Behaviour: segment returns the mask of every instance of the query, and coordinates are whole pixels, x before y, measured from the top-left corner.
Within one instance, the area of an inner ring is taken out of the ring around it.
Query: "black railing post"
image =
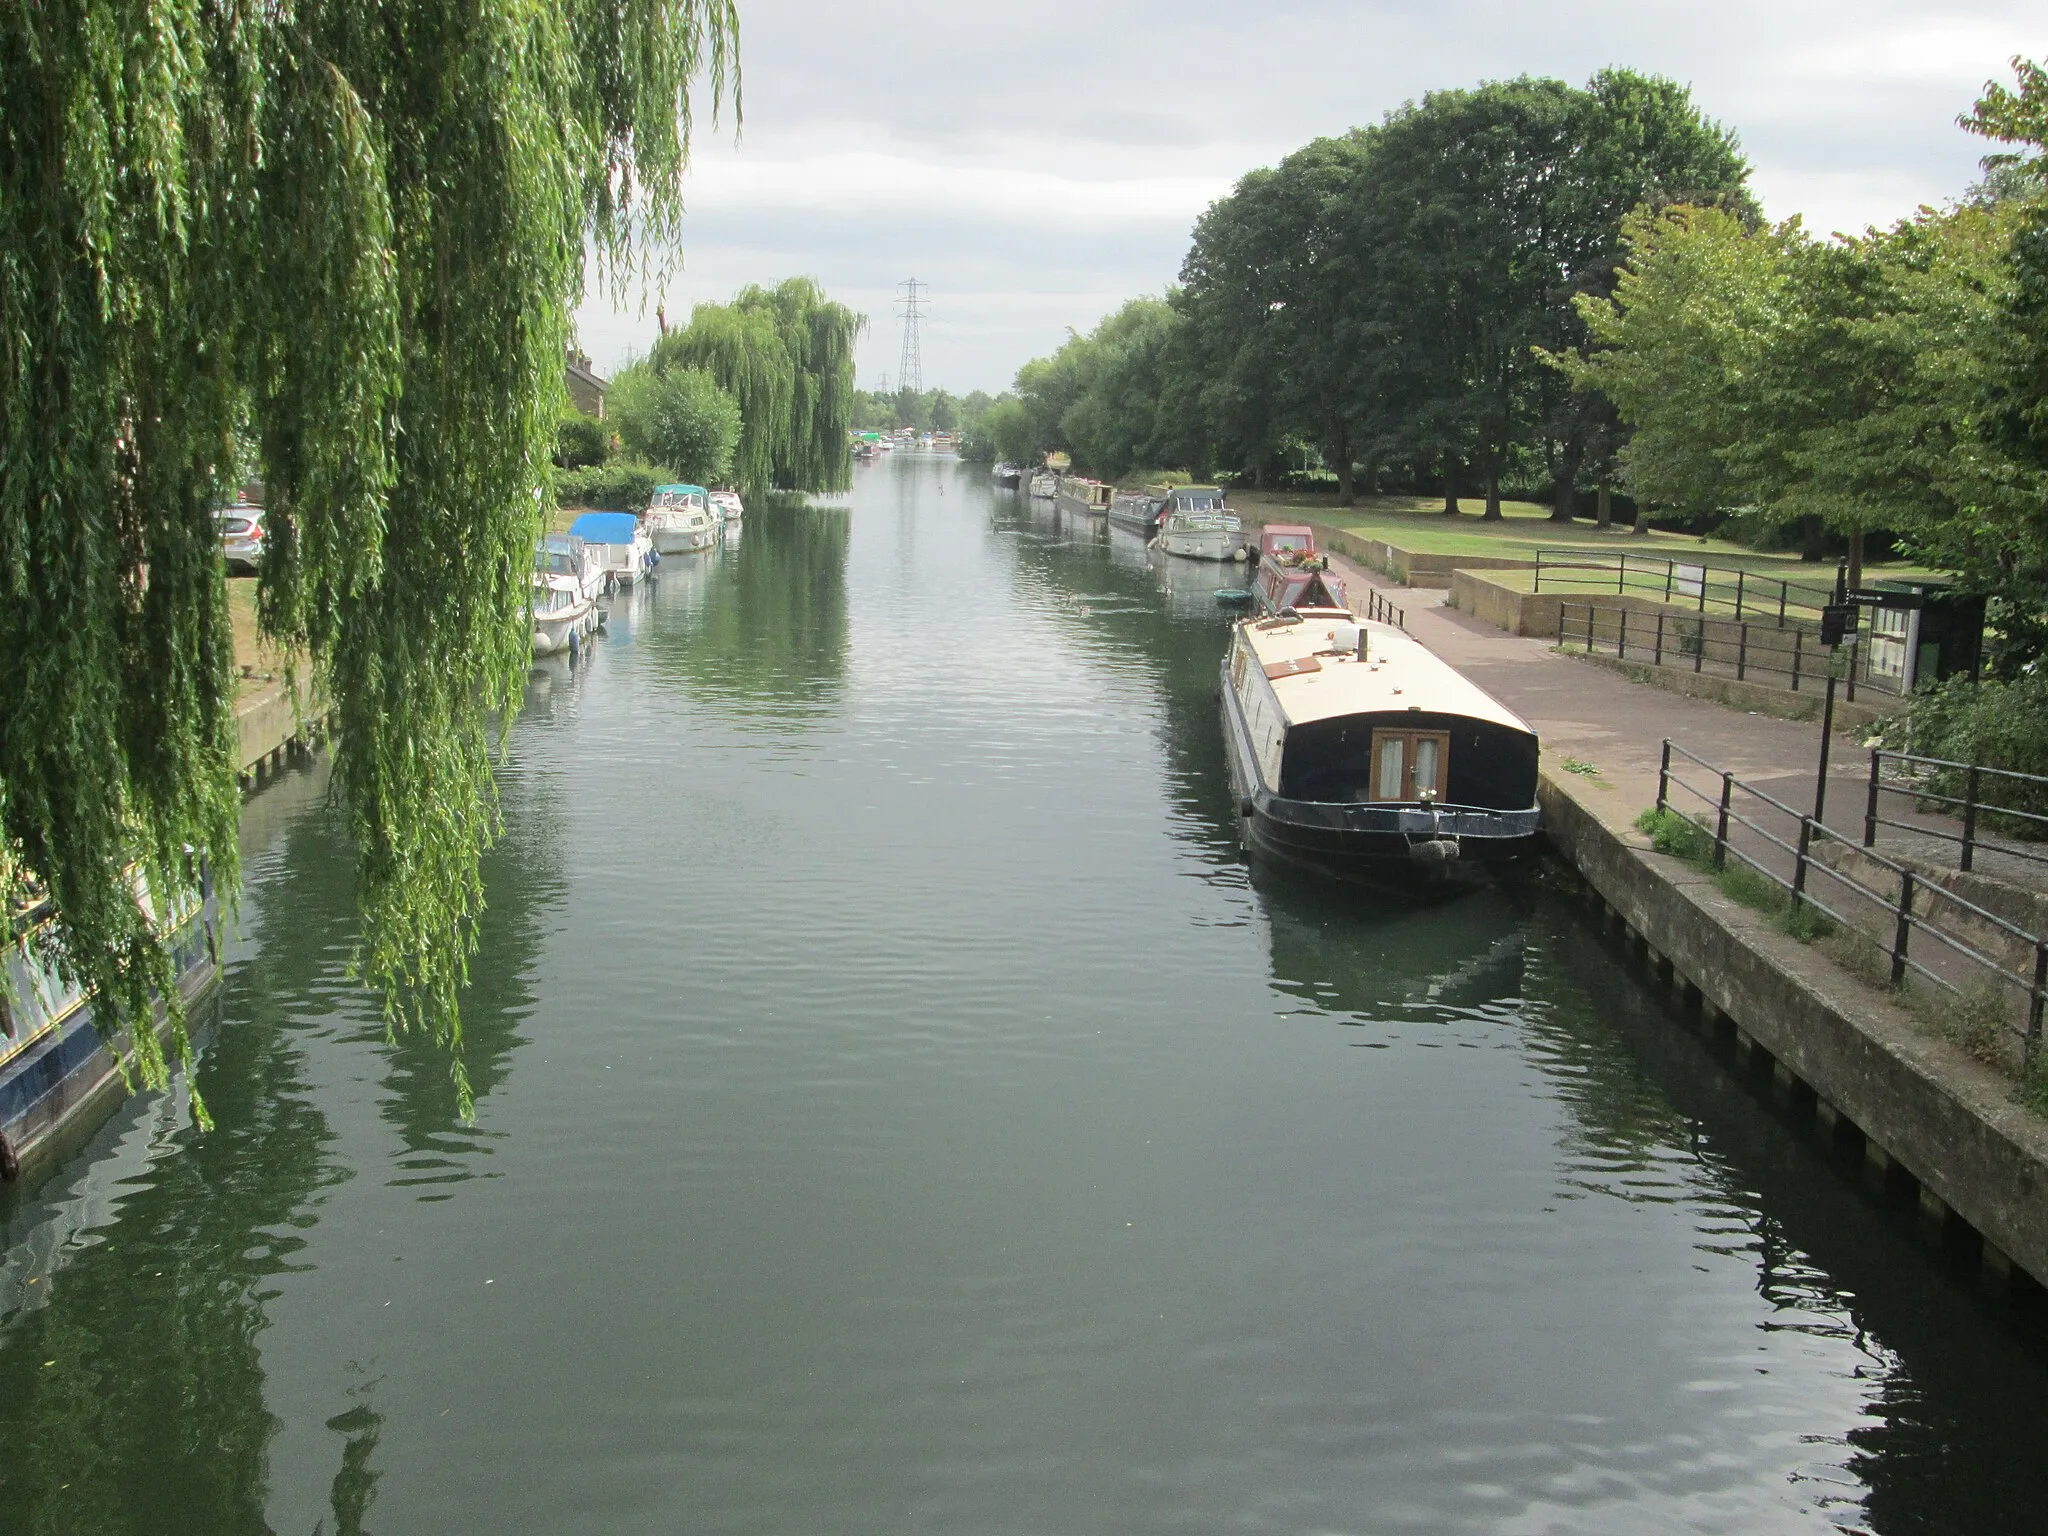
[[[1661,610],[1657,616],[1654,652],[1654,663],[1660,667],[1663,661],[1664,641],[1665,615]]]
[[[1536,553],[1534,578],[1531,591],[1540,592],[1541,588],[1543,552],[1539,549]]]
[[[1694,659],[1695,663],[1694,670],[1697,675],[1702,671],[1705,651],[1707,642],[1704,616],[1696,620]]]
[[[1961,872],[1972,872],[1980,788],[1980,766],[1973,764],[1967,774],[1963,836],[1959,866]]]
[[[1656,808],[1660,813],[1668,807],[1668,791],[1672,745],[1670,738],[1664,738],[1662,745],[1656,804]]]
[[[1594,627],[1596,608],[1589,603],[1586,607],[1586,648],[1589,655],[1594,652]]]
[[[1666,579],[1664,597],[1665,602],[1669,603],[1672,597],[1675,572],[1675,563],[1667,558],[1666,563]]]
[[[1877,833],[1880,787],[1880,770],[1881,750],[1874,747],[1871,751],[1871,766],[1862,845],[1866,848],[1873,847]]]
[[[1806,882],[1813,824],[1811,817],[1802,817],[1795,861],[1793,888],[1795,906],[1803,897]]]
[[[1789,584],[1781,579],[1778,583],[1780,589],[1777,618],[1780,628],[1784,627],[1785,623],[1789,590]]]
[[[1738,681],[1744,680],[1746,675],[1747,631],[1748,627],[1746,623],[1738,623],[1738,643],[1737,676]],[[1738,613],[1740,599],[1738,593]]]
[[[1745,571],[1738,568],[1736,588],[1735,609],[1735,618],[1739,621],[1743,618]]]
[[[1915,885],[1915,877],[1911,869],[1902,870],[1897,920],[1891,955],[1891,982],[1896,987],[1903,982],[1906,970],[1908,945],[1912,922],[1912,910]]]
[[[2043,1026],[2044,998],[2048,998],[2048,940],[2037,939],[2033,983],[2029,1006],[2027,1031],[2023,1057],[2023,1067],[2030,1076],[2033,1070]]]
[[[1620,659],[1626,659],[1626,649],[1628,618],[1628,611],[1624,606],[1619,613],[1618,649],[1617,654]]]
[[[1791,674],[1791,691],[1799,692],[1801,677],[1801,665],[1804,630],[1794,629],[1795,641]]]
[[[1719,803],[1713,866],[1717,869],[1725,868],[1728,832],[1733,783],[1732,773],[1724,772],[1722,790]]]

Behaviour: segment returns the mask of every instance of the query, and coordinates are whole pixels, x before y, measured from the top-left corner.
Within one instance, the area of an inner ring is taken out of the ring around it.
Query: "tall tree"
[[[739,401],[743,429],[733,466],[734,477],[747,489],[844,490],[852,481],[847,432],[854,427],[860,397],[854,386],[853,350],[865,318],[829,298],[811,278],[789,278],[775,288],[747,287],[729,304],[698,304],[688,325],[659,339],[649,359],[658,369],[679,365],[703,369]]]
[[[729,0],[388,1],[374,10],[337,0],[53,0],[0,8],[0,646],[16,664],[0,670],[0,942],[8,939],[30,886],[46,892],[61,921],[64,965],[96,990],[109,1023],[142,1025],[173,974],[127,872],[135,860],[159,893],[189,880],[188,853],[233,884],[236,804],[230,645],[212,509],[246,468],[263,472],[273,535],[262,578],[261,621],[285,650],[310,652],[314,682],[342,716],[336,765],[356,844],[361,974],[381,992],[393,1027],[419,1022],[459,1046],[457,1003],[480,901],[478,861],[496,826],[489,724],[517,710],[527,660],[526,595],[568,328],[589,244],[604,272],[626,272],[636,236],[660,249],[678,232],[694,82],[707,72],[713,105],[737,93],[736,17]],[[144,1080],[164,1078],[150,1028],[134,1031]]]
[[[606,403],[625,449],[650,463],[666,467],[686,481],[710,486],[721,484],[729,473],[743,425],[738,402],[702,369],[678,366],[662,369],[647,360],[630,365],[615,376]]]

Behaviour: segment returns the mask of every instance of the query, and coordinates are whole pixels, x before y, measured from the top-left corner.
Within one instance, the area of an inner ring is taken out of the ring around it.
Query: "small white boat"
[[[675,484],[658,486],[642,521],[655,550],[662,555],[699,552],[713,547],[718,538],[719,522],[703,487]]]
[[[575,652],[589,627],[593,606],[591,599],[583,594],[575,576],[537,573],[532,577],[533,653],[537,658],[566,651]]]
[[[593,628],[605,618],[606,600],[616,585],[599,556],[583,539],[568,534],[550,533],[544,536],[536,552],[536,572],[545,575],[560,575],[574,578],[582,595],[591,600],[593,613],[588,626]]]
[[[1033,498],[1050,500],[1057,494],[1058,477],[1048,470],[1039,470],[1031,476],[1028,494]]]
[[[709,502],[713,510],[720,515],[729,523],[741,519],[744,514],[743,502],[736,491],[728,490],[714,490],[709,493]]]
[[[648,531],[634,514],[621,512],[584,512],[572,524],[568,532],[586,542],[598,555],[607,571],[619,585],[630,585],[649,572],[659,558]]]
[[[1224,509],[1222,491],[1207,487],[1179,487],[1170,493],[1157,538],[1158,546],[1168,554],[1201,560],[1228,561],[1244,557],[1242,522]]]

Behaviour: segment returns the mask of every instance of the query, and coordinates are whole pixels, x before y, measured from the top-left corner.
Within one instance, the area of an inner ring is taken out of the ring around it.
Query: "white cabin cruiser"
[[[708,492],[695,485],[672,484],[659,486],[641,520],[656,551],[663,555],[699,552],[715,546],[719,531],[719,519],[712,509]]]
[[[547,533],[536,550],[536,571],[541,574],[570,576],[575,579],[581,592],[593,604],[590,628],[602,622],[606,615],[606,602],[616,585],[598,554],[582,538],[562,533]]]
[[[735,490],[714,490],[709,493],[709,502],[714,512],[719,515],[728,523],[740,520],[744,514],[744,506],[741,498]]]
[[[1167,554],[1209,561],[1229,561],[1242,558],[1244,545],[1242,525],[1237,517],[1221,511],[1168,511],[1160,529],[1157,545]]]
[[[536,657],[553,655],[566,650],[573,655],[578,651],[582,637],[590,627],[593,603],[580,589],[579,581],[574,576],[536,573],[532,579],[533,653]]]
[[[1029,483],[1028,493],[1031,498],[1049,500],[1055,497],[1058,485],[1058,478],[1051,470],[1040,470],[1032,474]]]
[[[605,568],[618,584],[629,585],[650,572],[659,557],[650,536],[638,517],[631,513],[594,511],[580,514],[568,531],[596,551]]]

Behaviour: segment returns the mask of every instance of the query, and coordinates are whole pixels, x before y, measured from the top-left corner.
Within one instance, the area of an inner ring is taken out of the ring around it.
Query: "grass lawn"
[[[1252,492],[1231,491],[1231,506],[1263,520],[1285,521],[1292,517],[1318,522],[1419,553],[1464,554],[1533,561],[1537,550],[1581,549],[1610,555],[1620,553],[1743,567],[1797,582],[1825,583],[1833,579],[1833,562],[1804,562],[1795,554],[1764,554],[1720,539],[1657,531],[1638,537],[1623,523],[1601,532],[1589,521],[1552,524],[1548,507],[1529,502],[1503,501],[1503,521],[1490,523],[1481,521],[1482,499],[1466,498],[1466,511],[1455,517],[1443,516],[1440,499],[1405,496],[1361,497],[1355,507],[1338,506],[1334,493]],[[1921,572],[1903,563],[1870,562],[1865,569],[1889,576]]]

